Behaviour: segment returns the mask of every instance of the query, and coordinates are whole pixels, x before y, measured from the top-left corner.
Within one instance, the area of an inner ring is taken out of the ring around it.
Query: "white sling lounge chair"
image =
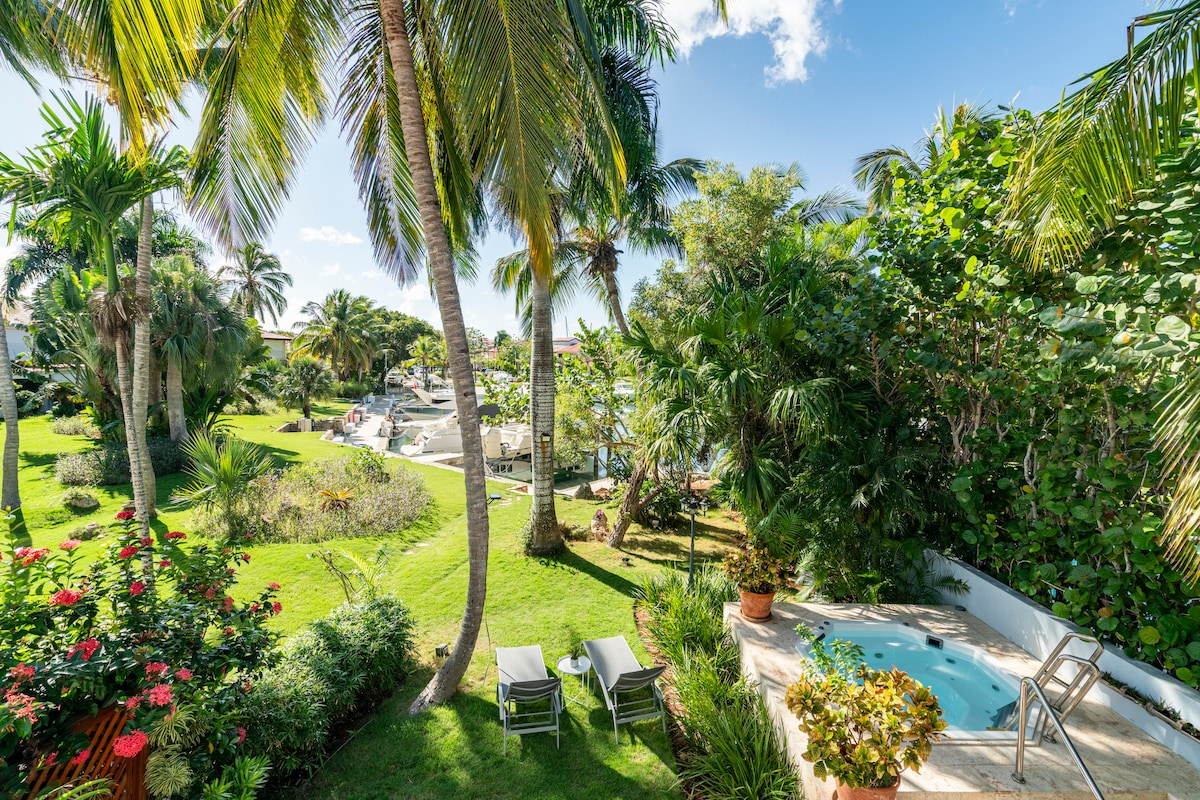
[[[615,738],[619,745],[618,724],[661,717],[664,732],[666,727],[664,698],[656,682],[666,667],[644,668],[638,661],[624,637],[617,636],[609,638],[585,641],[583,645],[599,681],[607,705],[613,716]]]
[[[496,660],[499,674],[498,695],[499,713],[503,728],[504,754],[507,755],[507,738],[512,735],[553,731],[556,735],[556,747],[559,747],[559,715],[562,710],[561,678],[548,676],[540,645],[496,649]],[[532,704],[537,706],[531,710],[527,709]]]

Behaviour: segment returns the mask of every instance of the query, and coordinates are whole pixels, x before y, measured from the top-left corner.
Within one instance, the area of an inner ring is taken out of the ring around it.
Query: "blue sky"
[[[732,162],[744,170],[761,163],[799,163],[808,176],[806,189],[813,193],[838,185],[850,185],[851,163],[861,153],[886,145],[910,145],[931,124],[938,108],[959,102],[1010,103],[1038,111],[1056,102],[1067,83],[1121,54],[1129,21],[1148,7],[1140,0],[729,0],[730,27],[719,25],[707,11],[709,0],[662,0],[687,55],[661,73],[660,129],[666,156]],[[318,142],[268,244],[295,278],[284,323],[296,322],[302,305],[340,287],[368,295],[382,305],[424,318],[441,327],[425,281],[401,288],[374,266],[344,146],[331,129]],[[11,156],[36,143],[43,129],[36,94],[11,74],[0,73],[4,121],[0,128],[0,151]],[[495,294],[484,282],[462,288],[467,323],[489,334],[518,328],[510,299]],[[637,279],[655,271],[659,259],[626,255],[622,268],[622,286],[627,295]],[[589,300],[581,299],[554,326],[560,336],[580,316],[592,325],[604,322],[604,313]],[[484,273],[497,258],[517,248],[506,234],[492,234],[480,247]],[[185,119],[173,137],[186,145],[193,129]]]

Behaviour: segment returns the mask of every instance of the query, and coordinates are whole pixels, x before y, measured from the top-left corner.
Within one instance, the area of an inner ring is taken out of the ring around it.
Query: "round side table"
[[[591,683],[590,679],[591,669],[591,661],[586,657],[582,656],[573,662],[569,656],[564,656],[556,662],[557,671],[563,674],[577,676],[580,680],[581,692],[574,696],[568,696],[563,692],[566,703],[574,703],[581,706],[588,706],[591,690]]]

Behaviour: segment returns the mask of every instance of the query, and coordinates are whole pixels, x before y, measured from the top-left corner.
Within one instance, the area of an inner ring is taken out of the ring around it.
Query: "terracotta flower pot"
[[[852,788],[838,782],[836,790],[836,800],[895,800],[901,783],[900,776],[896,781],[891,787],[883,788]]]
[[[741,614],[747,621],[757,623],[765,622],[771,618],[771,609],[775,592],[763,593],[750,592],[745,590],[739,589],[741,604]]]

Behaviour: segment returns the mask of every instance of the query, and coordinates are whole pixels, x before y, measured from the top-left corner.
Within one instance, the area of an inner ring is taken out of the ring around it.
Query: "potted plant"
[[[752,545],[743,550],[738,549],[728,555],[723,562],[723,570],[738,587],[741,601],[741,614],[747,621],[761,623],[770,619],[771,609],[777,586],[784,571],[783,563],[762,546]]]
[[[899,790],[902,772],[911,768],[915,773],[930,756],[933,742],[940,740],[946,724],[936,697],[927,688],[900,670],[876,670],[863,663],[860,647],[835,639],[828,649],[809,634],[810,655],[800,680],[788,687],[786,703],[799,720],[799,729],[809,737],[803,758],[813,764],[814,775],[820,779],[831,777],[837,782],[837,800],[893,800]]]
[[[582,643],[583,641],[581,636],[573,627],[567,626],[565,630],[567,642],[567,654],[570,661],[570,665],[572,669],[578,669],[578,662],[584,651]]]

